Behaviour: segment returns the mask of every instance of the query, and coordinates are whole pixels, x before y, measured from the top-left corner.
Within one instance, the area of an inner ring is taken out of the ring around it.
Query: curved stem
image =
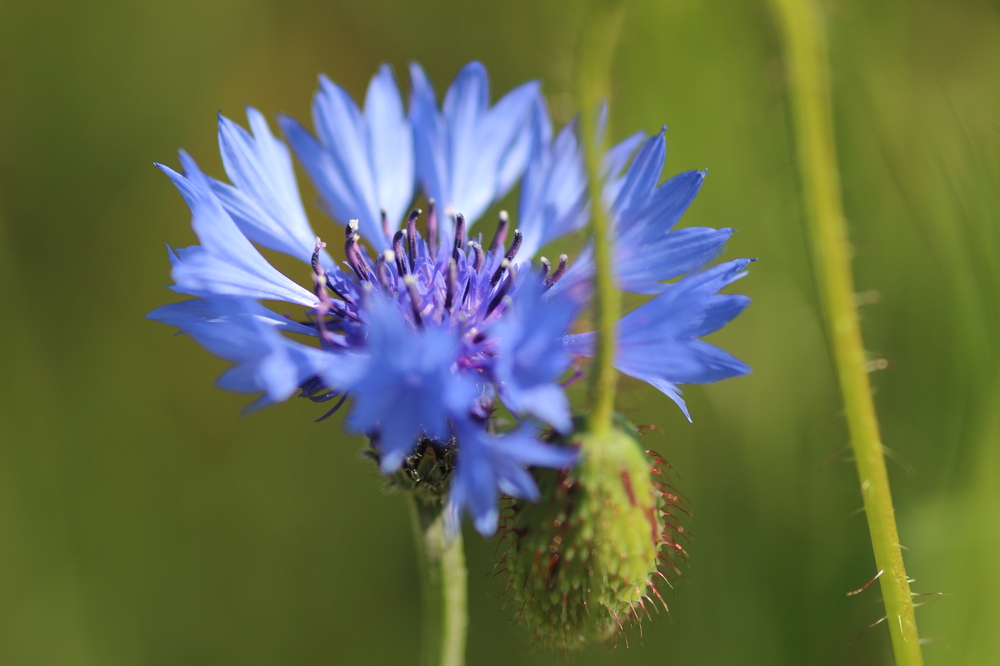
[[[591,221],[594,240],[595,284],[595,315],[597,327],[596,353],[590,388],[588,425],[592,434],[605,434],[612,429],[617,375],[614,367],[615,331],[621,308],[621,298],[615,283],[613,268],[613,246],[610,218],[602,197],[601,159],[603,148],[595,134],[600,104],[608,98],[611,66],[628,0],[597,0],[582,33],[579,53],[578,92],[581,109],[581,128],[591,203]],[[599,139],[603,141],[605,132],[601,132]]]
[[[814,0],[770,0],[781,29],[797,147],[814,266],[851,437],[876,564],[881,573],[880,582],[896,666],[918,666],[923,663],[908,579],[904,568],[878,424],[870,386],[861,330],[855,303],[850,250],[843,210],[835,148],[825,37],[819,12]]]
[[[416,543],[423,606],[421,660],[422,666],[464,666],[468,620],[467,611],[467,575],[461,533],[450,539],[446,533],[443,508],[440,502],[427,503],[410,494],[412,524]]]

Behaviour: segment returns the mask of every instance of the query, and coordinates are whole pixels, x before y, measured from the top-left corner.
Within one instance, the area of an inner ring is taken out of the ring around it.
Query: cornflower
[[[491,106],[485,68],[474,61],[460,71],[439,108],[433,87],[419,65],[410,65],[411,94],[407,113],[390,67],[383,65],[369,85],[362,110],[343,89],[322,76],[312,107],[314,133],[284,115],[277,122],[320,196],[322,207],[343,229],[344,261],[337,263],[305,217],[289,150],[256,109],[246,109],[250,131],[219,114],[219,144],[228,184],[205,175],[187,153],[180,151],[181,172],[160,164],[189,205],[199,245],[169,250],[174,291],[194,298],[158,308],[147,316],[179,328],[213,353],[235,363],[217,380],[221,389],[262,395],[247,407],[248,412],[297,395],[318,402],[337,401],[320,421],[351,400],[346,428],[369,438],[371,455],[386,475],[406,474],[413,484],[426,477],[426,460],[434,459],[450,532],[456,532],[465,511],[484,536],[497,531],[500,494],[535,501],[540,494],[530,467],[569,469],[577,459],[577,448],[542,441],[542,431],[572,434],[571,408],[563,385],[575,357],[593,354],[593,333],[568,333],[590,298],[594,270],[589,245],[571,266],[565,253],[554,262],[538,255],[542,247],[587,225],[590,207],[579,132],[604,130],[570,123],[555,135],[538,82],[523,84]],[[699,339],[726,324],[750,302],[743,296],[717,293],[744,273],[748,259],[708,267],[733,230],[675,226],[699,190],[705,173],[691,170],[659,183],[665,157],[664,131],[652,136],[632,135],[604,155],[604,196],[613,220],[619,287],[654,297],[619,321],[617,369],[661,389],[687,411],[677,384],[706,383],[749,372],[749,367],[728,353]],[[472,233],[474,223],[521,180],[518,226],[502,211],[492,234]],[[278,272],[257,247],[292,255],[304,263],[300,283]],[[515,417],[516,425],[505,429],[497,413],[502,405]],[[412,207],[420,195],[426,196],[426,212]],[[277,312],[261,302],[284,303]],[[298,315],[277,314],[292,306]]]

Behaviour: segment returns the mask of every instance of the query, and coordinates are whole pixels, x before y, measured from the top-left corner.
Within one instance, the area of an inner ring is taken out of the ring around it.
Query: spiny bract
[[[635,429],[625,424],[605,435],[583,434],[572,440],[580,444],[581,460],[573,471],[535,470],[542,498],[537,504],[515,501],[506,523],[505,537],[512,540],[504,563],[511,574],[508,583],[521,620],[531,626],[536,640],[544,645],[566,649],[578,648],[590,641],[609,641],[658,601],[667,608],[654,579],[668,580],[661,566],[671,574],[679,573],[673,559],[684,551],[677,541],[684,528],[675,524],[671,509],[680,507],[679,499],[660,478],[665,464],[656,454],[644,451]]]

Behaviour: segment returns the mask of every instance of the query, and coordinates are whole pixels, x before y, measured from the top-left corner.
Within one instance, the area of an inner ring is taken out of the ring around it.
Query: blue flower
[[[339,399],[327,416],[351,398],[346,428],[367,435],[383,473],[396,473],[427,442],[457,460],[447,502],[449,524],[455,530],[464,511],[484,535],[495,531],[500,493],[533,500],[538,494],[528,466],[563,468],[573,463],[575,449],[542,443],[537,433],[546,428],[569,433],[572,411],[561,383],[574,355],[592,354],[593,334],[569,335],[575,316],[586,307],[594,268],[587,249],[571,267],[565,254],[556,265],[534,256],[541,247],[585,226],[590,213],[577,123],[554,133],[536,82],[516,88],[491,107],[485,68],[473,62],[459,72],[439,111],[433,90],[419,66],[410,67],[412,91],[408,115],[390,69],[384,65],[371,81],[362,112],[345,91],[323,77],[312,108],[316,137],[291,118],[280,117],[280,125],[334,220],[343,224],[343,262],[335,261],[306,218],[288,149],[256,109],[246,109],[251,132],[219,115],[219,144],[228,183],[206,176],[188,154],[180,152],[181,172],[159,164],[188,203],[199,245],[169,251],[175,291],[195,298],[156,309],[148,317],[176,327],[234,366],[218,379],[225,390],[262,394],[250,410],[298,395],[319,403]],[[606,153],[604,198],[612,207],[619,281],[628,290],[659,295],[620,320],[617,368],[665,391],[685,409],[676,384],[712,381],[750,371],[741,361],[698,339],[732,319],[748,303],[746,297],[719,295],[717,291],[742,274],[746,260],[706,268],[730,235],[730,229],[673,228],[701,186],[703,172],[685,172],[658,185],[666,149],[663,132],[653,138],[636,133]],[[504,213],[489,243],[468,228],[488,206],[510,190],[523,173],[517,230]],[[273,268],[256,246],[288,254],[302,261],[302,285]],[[407,211],[418,183],[432,203],[429,212]],[[501,433],[494,413],[503,404],[521,424]],[[260,302],[276,301],[299,314],[281,316]]]

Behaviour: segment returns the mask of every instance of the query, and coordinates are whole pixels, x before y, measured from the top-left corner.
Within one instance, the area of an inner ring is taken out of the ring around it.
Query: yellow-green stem
[[[610,431],[613,424],[616,383],[617,376],[614,366],[615,330],[621,309],[621,298],[615,283],[613,267],[613,241],[610,231],[610,218],[602,197],[601,157],[604,149],[595,136],[599,105],[609,97],[611,66],[628,0],[596,0],[582,32],[578,57],[578,97],[581,108],[581,127],[591,204],[591,222],[594,240],[595,284],[594,304],[597,335],[595,361],[591,376],[588,425],[591,432],[600,435]]]
[[[446,530],[442,504],[438,501],[428,503],[410,495],[412,522],[416,545],[423,606],[422,611],[421,666],[464,666],[468,620],[467,611],[467,575],[461,533],[449,539]]]
[[[812,256],[849,428],[877,568],[882,572],[880,583],[896,666],[917,666],[923,663],[909,584],[902,557],[881,440],[870,385],[861,330],[855,303],[850,251],[843,209],[835,147],[825,35],[820,11],[813,0],[770,0],[782,37]]]

